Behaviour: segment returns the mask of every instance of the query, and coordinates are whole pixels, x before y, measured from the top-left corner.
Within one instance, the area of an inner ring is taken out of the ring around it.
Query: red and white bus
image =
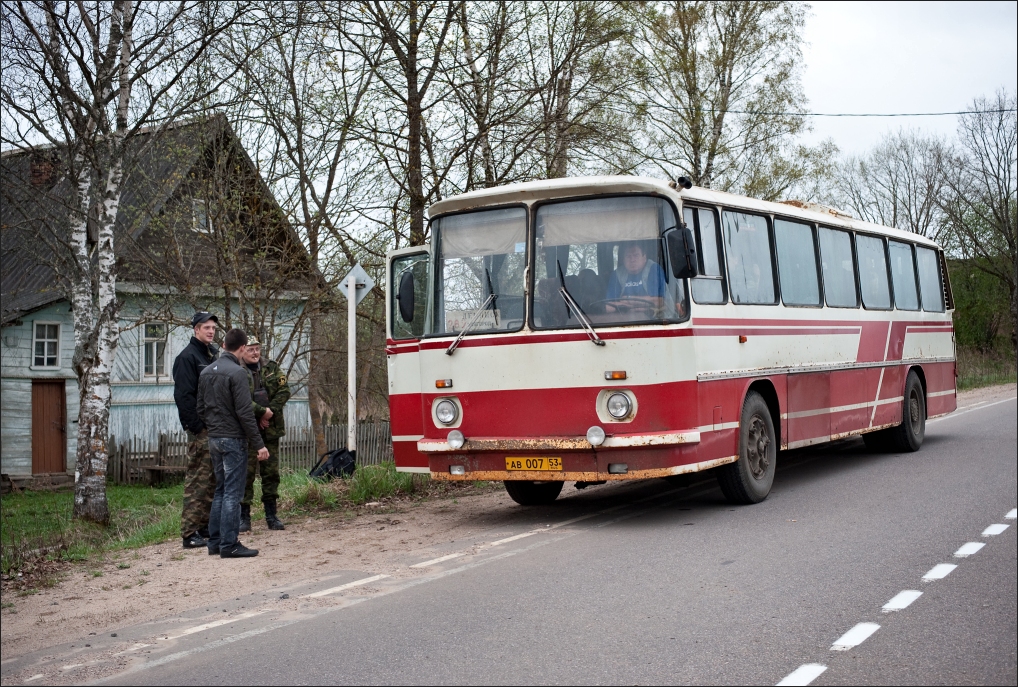
[[[432,244],[388,254],[387,354],[392,434],[397,469],[447,480],[502,480],[513,499],[525,506],[553,502],[566,480],[584,483],[663,477],[713,469],[727,498],[738,503],[760,502],[771,490],[778,451],[862,434],[868,444],[915,452],[923,441],[926,419],[954,411],[956,404],[953,304],[942,250],[926,237],[864,222],[822,206],[777,203],[639,177],[593,177],[531,182],[468,193],[440,201],[430,208]]]

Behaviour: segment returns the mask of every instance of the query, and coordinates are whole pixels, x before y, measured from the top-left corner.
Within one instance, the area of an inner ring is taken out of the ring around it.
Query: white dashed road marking
[[[366,578],[317,592],[305,595],[306,598],[315,598],[333,594],[349,589],[371,583],[389,577],[389,575],[384,574],[380,574]]]
[[[411,568],[422,568],[427,567],[460,557],[465,554],[457,552],[426,561],[408,566]]]
[[[44,674],[40,673],[32,676],[28,678],[24,681],[26,683],[34,681],[40,679],[44,677]]]
[[[843,635],[831,646],[831,650],[836,651],[847,651],[857,646],[866,640],[880,628],[880,624],[864,622],[858,624]]]
[[[901,610],[906,608],[922,595],[922,591],[912,590],[905,590],[895,596],[882,607],[882,611],[887,613]]]
[[[982,537],[999,535],[1004,532],[1010,525],[1004,524],[992,524],[985,529],[982,533]]]
[[[804,664],[777,683],[778,687],[788,686],[789,687],[803,687],[809,684],[825,671],[828,667],[820,664]]]
[[[237,622],[241,620],[263,614],[266,611],[253,611],[250,612],[193,627],[181,631],[174,635],[164,636],[162,640],[174,639],[200,632],[213,628]]]
[[[935,566],[922,577],[923,581],[930,581],[943,579],[959,566],[952,564],[943,564],[943,563]]]
[[[976,553],[986,545],[981,542],[968,542],[960,547],[954,554],[954,556],[960,558],[967,557]]]
[[[1005,516],[1006,519],[1018,519],[1018,509],[1012,509],[1012,510],[1008,512]]]

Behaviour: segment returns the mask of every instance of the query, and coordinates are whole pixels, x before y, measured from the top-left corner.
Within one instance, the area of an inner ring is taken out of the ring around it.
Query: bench
[[[152,466],[145,466],[145,469],[149,472],[150,482],[152,484],[161,484],[164,474],[182,473],[186,471],[186,466],[174,466],[154,465]]]

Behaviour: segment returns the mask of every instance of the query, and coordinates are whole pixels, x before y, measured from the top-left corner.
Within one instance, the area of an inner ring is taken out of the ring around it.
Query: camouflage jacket
[[[258,370],[251,373],[249,379],[253,401],[252,405],[256,418],[261,418],[267,408],[272,410],[273,415],[268,426],[262,432],[264,439],[274,439],[282,437],[285,433],[285,427],[283,407],[291,395],[286,376],[276,362],[270,360],[266,360],[259,363]],[[251,371],[250,365],[247,370]]]

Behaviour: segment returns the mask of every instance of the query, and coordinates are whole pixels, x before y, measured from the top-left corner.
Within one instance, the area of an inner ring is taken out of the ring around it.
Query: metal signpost
[[[348,426],[347,451],[356,452],[357,436],[356,389],[356,307],[373,287],[375,283],[358,262],[344,278],[338,288],[348,300]]]

